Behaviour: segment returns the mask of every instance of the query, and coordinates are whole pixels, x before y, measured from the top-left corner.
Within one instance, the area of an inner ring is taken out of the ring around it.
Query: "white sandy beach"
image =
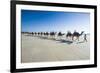
[[[64,38],[66,37],[61,38],[64,39],[59,41],[59,38],[56,38],[56,40],[52,40],[38,37],[36,37],[29,35],[30,36],[26,35],[23,35],[22,33],[22,41],[21,56],[21,62],[23,63],[38,62],[45,62],[58,61],[62,61],[77,60],[85,60],[90,59],[90,47],[89,43],[90,45],[89,34],[88,37],[88,42],[81,42],[83,41],[83,37],[80,37],[80,41],[68,42],[69,41]]]

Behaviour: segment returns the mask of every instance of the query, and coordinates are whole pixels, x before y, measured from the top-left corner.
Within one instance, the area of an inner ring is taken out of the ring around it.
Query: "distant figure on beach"
[[[87,36],[88,35],[84,34],[84,41],[88,42],[87,41]]]

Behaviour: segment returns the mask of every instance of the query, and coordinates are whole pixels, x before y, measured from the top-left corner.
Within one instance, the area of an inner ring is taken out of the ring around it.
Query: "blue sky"
[[[21,26],[22,30],[21,28],[22,32],[28,31],[26,32],[49,32],[53,31],[58,32],[60,31],[66,33],[68,31],[74,32],[73,31],[75,30],[79,32],[84,31],[87,33],[91,32],[90,31],[90,14],[88,13],[84,13],[80,12],[82,13],[76,12],[62,12],[50,11],[46,11],[30,10],[21,10]]]

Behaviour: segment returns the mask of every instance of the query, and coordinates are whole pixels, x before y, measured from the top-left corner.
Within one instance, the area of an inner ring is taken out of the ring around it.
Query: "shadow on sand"
[[[60,40],[53,38],[44,37],[38,36],[38,38],[43,39],[51,40],[56,41],[60,43],[72,44],[73,42],[73,41],[61,39]],[[78,42],[77,44],[81,43],[85,43],[83,41],[82,42]],[[31,35],[26,35],[29,36]],[[36,35],[35,37],[37,37]]]
[[[65,40],[60,40],[60,43],[64,43],[71,44],[73,43],[73,41]]]
[[[84,43],[86,41],[79,41],[81,42],[77,42],[77,44]]]
[[[38,36],[38,38],[43,39],[51,40],[56,41],[60,43],[72,44],[73,42],[73,41],[61,39],[60,40],[53,38],[44,37]]]

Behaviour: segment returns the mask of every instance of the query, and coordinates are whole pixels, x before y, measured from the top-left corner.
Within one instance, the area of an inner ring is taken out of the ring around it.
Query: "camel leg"
[[[60,39],[61,41],[61,37],[60,35]]]
[[[55,39],[55,34],[53,32],[53,39]]]
[[[54,39],[54,36],[52,36],[52,39]]]
[[[68,36],[66,36],[66,39],[68,39]]]
[[[74,41],[74,36],[72,36],[72,41]]]
[[[77,37],[77,38],[79,42],[79,37]]]

